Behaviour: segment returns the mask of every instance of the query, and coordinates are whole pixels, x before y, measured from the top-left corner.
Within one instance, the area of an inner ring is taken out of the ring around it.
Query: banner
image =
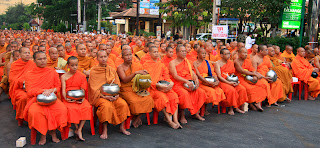
[[[159,7],[155,5],[157,4],[155,3],[160,3],[160,0],[141,0],[140,5],[140,9],[139,13],[142,14],[158,15],[159,15]]]
[[[228,25],[214,25],[212,28],[212,39],[227,39],[228,37]]]
[[[304,0],[291,0],[291,3],[288,8],[284,8],[281,18],[281,22],[279,27],[283,29],[299,29],[301,24],[302,11],[303,5],[302,7],[303,1]]]

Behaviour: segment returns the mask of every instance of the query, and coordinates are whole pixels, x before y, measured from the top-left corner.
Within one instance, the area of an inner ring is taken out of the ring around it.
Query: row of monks
[[[82,129],[86,120],[90,120],[92,116],[92,107],[97,108],[95,113],[103,127],[103,131],[99,138],[107,139],[107,124],[120,125],[120,131],[127,136],[131,133],[124,128],[124,122],[128,117],[132,117],[132,125],[136,128],[142,124],[140,116],[145,113],[155,112],[163,112],[165,120],[172,129],[182,128],[182,124],[186,124],[185,109],[189,111],[194,118],[204,121],[204,117],[199,115],[201,107],[205,110],[205,116],[210,113],[205,109],[207,104],[219,105],[224,108],[228,107],[228,114],[234,115],[234,111],[241,113],[245,113],[244,105],[248,103],[251,110],[263,112],[262,102],[266,102],[264,106],[278,105],[277,102],[291,102],[287,95],[293,92],[291,81],[293,76],[308,85],[309,100],[314,100],[320,92],[319,78],[310,77],[312,72],[319,72],[320,65],[318,53],[311,50],[309,46],[297,49],[297,57],[292,53],[292,47],[288,45],[282,54],[278,46],[255,45],[247,51],[243,43],[232,42],[224,45],[221,41],[217,41],[217,46],[213,47],[212,42],[178,40],[174,42],[141,37],[129,37],[98,35],[94,36],[75,34],[49,33],[40,33],[20,31],[1,31],[0,38],[1,76],[0,93],[7,93],[16,111],[16,119],[27,121],[29,128],[37,130],[41,135],[39,144],[43,146],[46,142],[46,134],[52,135],[52,142],[60,142],[55,133],[57,129],[61,131],[66,127],[71,127],[72,123],[76,126],[74,132],[79,140],[85,140],[82,135]],[[149,95],[141,95],[137,94],[136,81],[137,77],[148,74],[152,78],[151,86],[148,90]],[[115,96],[104,96],[100,90],[102,85],[112,83],[120,85],[120,94]],[[56,102],[50,105],[42,105],[37,102],[37,96],[41,94],[48,96],[54,92],[59,98]],[[76,101],[68,98],[66,94],[70,90],[84,90],[87,95],[86,99]],[[274,70],[279,78],[274,81],[265,74],[270,70]],[[239,77],[238,82],[227,81],[227,77],[233,74]],[[245,80],[246,74],[251,76],[258,82],[254,84]],[[168,81],[169,85],[158,85],[159,80]],[[59,76],[56,70],[66,70],[65,74]],[[205,77],[213,77],[216,82],[208,82]]]

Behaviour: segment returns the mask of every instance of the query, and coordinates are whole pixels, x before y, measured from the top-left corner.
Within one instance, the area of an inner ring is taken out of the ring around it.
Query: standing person
[[[250,37],[252,37],[252,33],[249,32],[247,38],[246,37],[245,47],[246,49],[250,49],[254,43],[254,40]]]
[[[171,30],[169,29],[166,34],[167,38],[167,40],[170,40],[171,34]]]
[[[173,38],[174,38],[174,41],[178,40],[180,38],[179,33],[180,32],[176,32],[176,33]]]

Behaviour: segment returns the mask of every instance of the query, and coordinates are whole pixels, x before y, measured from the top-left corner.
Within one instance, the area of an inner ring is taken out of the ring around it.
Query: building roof
[[[136,8],[130,8],[126,10],[118,13],[114,13],[114,12],[109,13],[111,17],[116,18],[131,17],[136,17],[137,13],[137,12]],[[141,15],[140,13],[139,17],[144,18],[159,18],[159,15],[142,14]]]

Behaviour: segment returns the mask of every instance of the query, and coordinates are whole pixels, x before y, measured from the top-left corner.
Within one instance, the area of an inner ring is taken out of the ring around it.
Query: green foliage
[[[23,28],[26,32],[26,30],[30,30],[31,26],[30,27],[29,23],[25,23],[23,24]]]
[[[1,15],[0,20],[1,26],[4,21],[7,25],[8,23],[8,28],[13,28],[11,29],[18,30],[23,29],[23,24],[29,22],[32,17],[31,16],[28,10],[28,7],[25,5],[21,3],[19,3],[13,6],[10,6],[5,12],[5,14]]]
[[[64,23],[59,23],[55,28],[54,26],[54,31],[57,32],[66,32],[67,31],[66,26]]]
[[[139,34],[145,36],[143,37],[155,36],[154,32],[147,32],[143,30],[139,30]]]
[[[133,33],[131,32],[127,32],[128,35],[133,35]]]
[[[2,25],[1,28],[3,31],[5,28],[9,28],[5,25]]]
[[[107,32],[108,31],[112,31],[112,27],[113,27],[112,23],[108,22],[101,22],[101,27],[105,27],[105,31]]]
[[[44,20],[42,26],[41,24],[41,28],[47,30],[48,29],[52,29],[52,25],[50,25],[48,21]]]
[[[267,43],[270,44],[279,46],[281,50],[281,52],[284,50],[286,45],[289,45],[293,47],[294,54],[295,52],[296,54],[296,50],[299,46],[299,37],[286,38],[282,37],[275,37],[273,38],[267,38]],[[307,37],[303,37],[302,44],[303,45],[308,45],[309,38]],[[258,40],[257,43],[259,42]]]

